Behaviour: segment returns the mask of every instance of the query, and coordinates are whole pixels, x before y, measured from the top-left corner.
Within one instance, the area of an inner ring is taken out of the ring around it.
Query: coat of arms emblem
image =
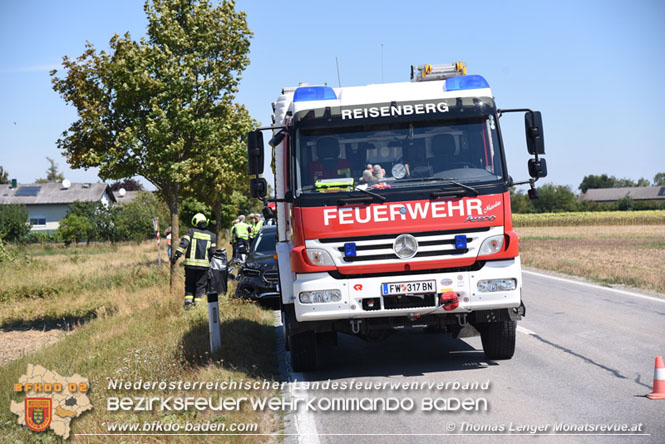
[[[48,429],[52,419],[52,398],[26,398],[24,399],[25,407],[25,421],[27,426],[33,431],[40,432]]]

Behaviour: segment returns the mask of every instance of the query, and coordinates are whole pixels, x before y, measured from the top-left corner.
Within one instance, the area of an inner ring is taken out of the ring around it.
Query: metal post
[[[210,348],[212,355],[221,349],[221,338],[219,318],[218,293],[214,292],[210,292],[207,296],[208,302],[209,326]]]

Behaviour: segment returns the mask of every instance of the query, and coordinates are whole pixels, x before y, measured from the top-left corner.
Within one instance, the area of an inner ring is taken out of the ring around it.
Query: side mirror
[[[542,178],[547,176],[547,169],[546,160],[543,158],[539,158],[538,160],[534,159],[529,159],[528,164],[528,170],[531,177],[535,179]]]
[[[276,218],[275,214],[273,210],[267,206],[265,206],[264,208],[263,206],[262,213],[263,215],[265,220],[274,219]]]
[[[267,194],[267,182],[265,178],[250,178],[250,194],[252,198],[264,199]]]
[[[257,176],[263,173],[264,167],[264,152],[263,137],[261,131],[257,130],[248,132],[247,137],[248,159],[248,165],[249,175]]]
[[[529,154],[533,155],[536,154],[545,154],[544,143],[543,127],[541,113],[537,111],[532,112],[527,112],[525,115],[525,125],[527,146]]]

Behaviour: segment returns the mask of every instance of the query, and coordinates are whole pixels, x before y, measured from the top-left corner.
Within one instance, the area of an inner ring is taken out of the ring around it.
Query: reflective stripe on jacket
[[[177,251],[185,255],[184,266],[189,267],[208,268],[209,264],[210,258],[216,249],[216,237],[212,232],[196,228],[191,228],[183,237]]]

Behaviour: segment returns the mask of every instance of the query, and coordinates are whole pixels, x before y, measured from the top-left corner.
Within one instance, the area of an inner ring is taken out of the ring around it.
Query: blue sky
[[[335,57],[339,59],[342,86],[384,82],[408,81],[410,64],[466,62],[470,74],[482,74],[491,85],[499,108],[527,107],[543,112],[549,176],[541,181],[571,186],[575,192],[584,175],[605,173],[635,180],[643,176],[651,181],[657,172],[665,171],[665,147],[660,109],[665,100],[665,0],[600,1],[377,1],[367,0],[324,2],[293,0],[289,2],[237,0],[237,8],[246,11],[252,32],[251,63],[243,75],[237,100],[246,105],[254,118],[265,124],[270,124],[270,103],[276,99],[282,87],[300,82],[338,84]],[[142,1],[118,0],[78,0],[62,1],[0,0],[0,165],[22,184],[46,176],[47,156],[55,159],[67,178],[75,182],[98,180],[95,170],[70,170],[56,146],[56,140],[77,116],[51,88],[49,69],[58,68],[62,56],[78,57],[87,41],[104,50],[113,34],[129,31],[136,40],[144,33],[146,22]],[[527,178],[527,159],[522,116],[508,115],[501,118],[510,173],[515,180]]]

